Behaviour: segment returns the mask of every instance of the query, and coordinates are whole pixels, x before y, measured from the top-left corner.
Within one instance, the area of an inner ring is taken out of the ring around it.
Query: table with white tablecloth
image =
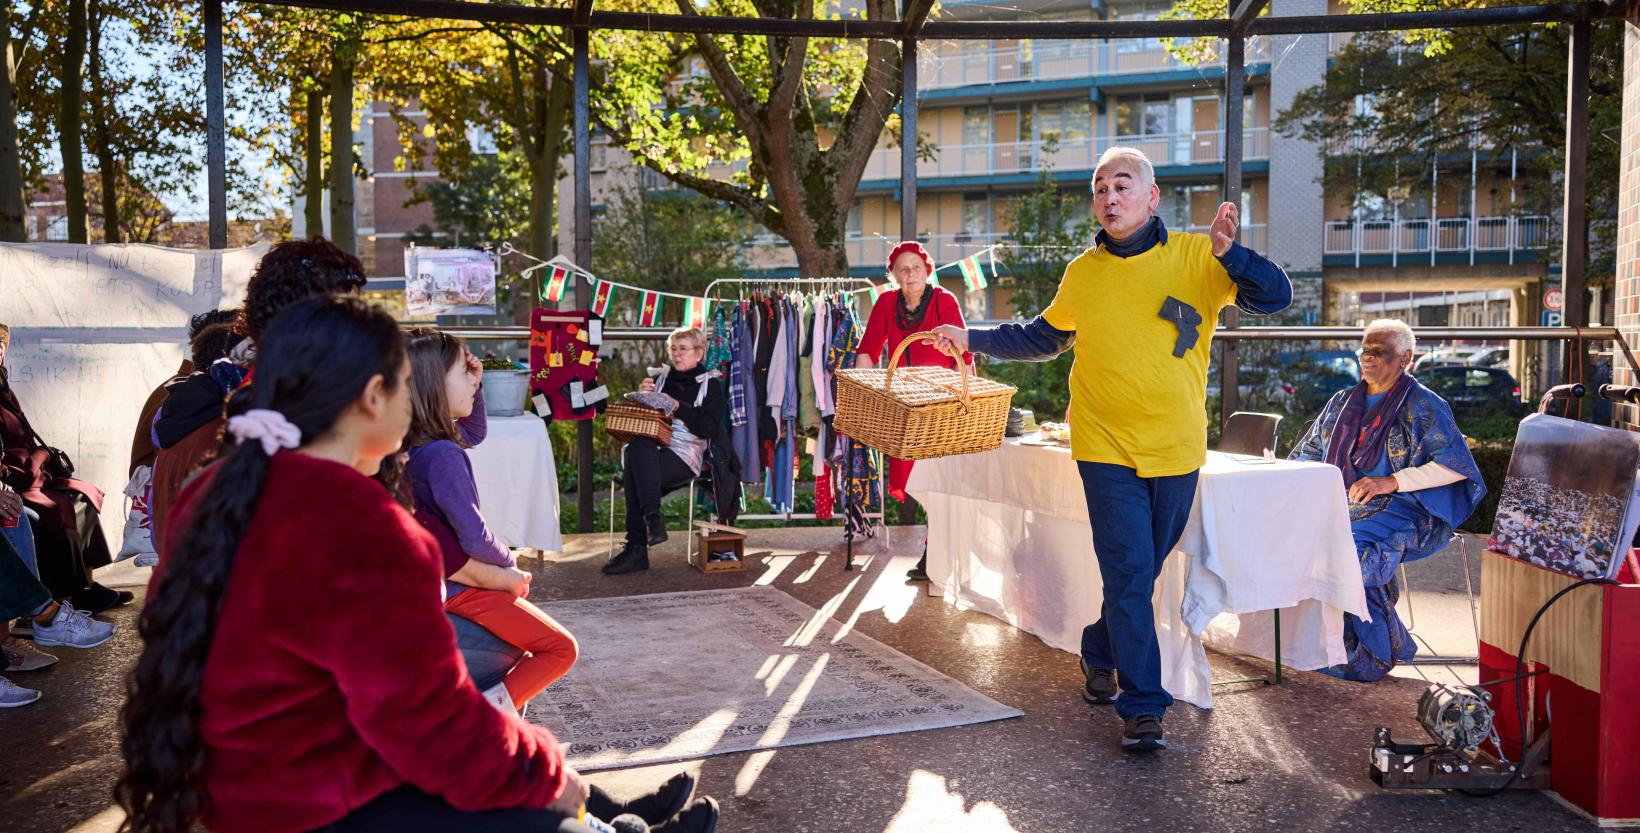
[[[486,440],[466,451],[473,467],[482,512],[490,529],[506,546],[554,552],[562,550],[559,514],[559,489],[553,452],[544,421],[535,415],[524,414],[510,417],[489,416]]]
[[[1342,611],[1366,616],[1365,594],[1349,523],[1342,478],[1333,466],[1208,453],[1187,527],[1156,585],[1154,601],[1165,688],[1177,699],[1210,708],[1212,679],[1203,644],[1269,659],[1276,656],[1271,611],[1281,610],[1281,661],[1294,668],[1313,669],[1344,662]],[[927,511],[930,591],[959,606],[996,616],[1065,651],[1079,652],[1082,629],[1099,615],[1102,591],[1082,482],[1068,448],[1028,444],[1012,438],[995,451],[918,461],[907,488]]]

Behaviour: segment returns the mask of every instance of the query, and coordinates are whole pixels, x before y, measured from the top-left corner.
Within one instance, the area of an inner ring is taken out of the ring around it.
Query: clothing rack
[[[837,287],[837,291],[845,291],[856,295],[861,292],[868,292],[877,284],[866,278],[842,277],[810,278],[797,277],[793,278],[725,278],[712,281],[703,293],[704,297],[721,299],[721,293],[714,297],[713,290],[727,284],[738,289],[737,301],[744,300],[748,291],[780,292],[801,287],[821,287],[824,293],[826,287]],[[886,547],[889,543],[889,527],[887,523],[887,457],[879,467],[879,508],[877,512],[866,512],[861,515],[867,519],[876,519]],[[818,520],[816,513],[778,513],[746,514],[737,517],[741,520]],[[853,532],[847,526],[846,512],[836,515],[844,520],[846,549],[843,569],[851,572],[853,568]],[[799,465],[793,464],[791,481],[794,507]],[[845,471],[852,466],[852,444],[848,457],[845,461]],[[864,289],[847,290],[842,288],[854,284],[864,284]],[[861,319],[856,309],[856,318]]]

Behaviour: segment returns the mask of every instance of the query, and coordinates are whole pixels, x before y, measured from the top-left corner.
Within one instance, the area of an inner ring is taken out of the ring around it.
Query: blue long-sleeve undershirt
[[[1292,283],[1280,266],[1239,243],[1232,243],[1230,249],[1218,259],[1237,288],[1236,307],[1253,314],[1270,314],[1286,308],[1292,301]],[[1007,322],[994,327],[969,330],[969,350],[1007,360],[1045,361],[1053,358],[1074,346],[1076,332],[1056,329],[1039,315],[1027,323]]]

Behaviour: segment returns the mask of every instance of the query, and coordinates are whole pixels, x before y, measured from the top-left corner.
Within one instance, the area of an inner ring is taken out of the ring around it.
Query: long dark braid
[[[208,809],[204,781],[208,760],[201,729],[201,687],[221,603],[233,570],[236,552],[253,516],[270,467],[270,458],[256,441],[231,446],[208,475],[212,478],[191,514],[191,522],[166,555],[164,580],[147,602],[137,624],[145,647],[127,686],[128,700],[122,712],[124,773],[114,789],[115,799],[128,815],[122,829],[139,833],[185,833]],[[381,375],[390,391],[396,388],[405,359],[404,343],[395,320],[378,309],[351,297],[318,297],[296,303],[274,318],[264,335],[247,406],[275,410],[300,429],[304,441],[324,437],[375,376]]]

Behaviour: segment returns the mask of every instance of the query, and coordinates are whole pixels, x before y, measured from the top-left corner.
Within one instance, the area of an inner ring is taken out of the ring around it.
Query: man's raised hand
[[[1239,230],[1239,210],[1232,202],[1223,202],[1219,207],[1214,220],[1210,228],[1210,236],[1212,243],[1212,249],[1215,256],[1223,256],[1235,241]]]

